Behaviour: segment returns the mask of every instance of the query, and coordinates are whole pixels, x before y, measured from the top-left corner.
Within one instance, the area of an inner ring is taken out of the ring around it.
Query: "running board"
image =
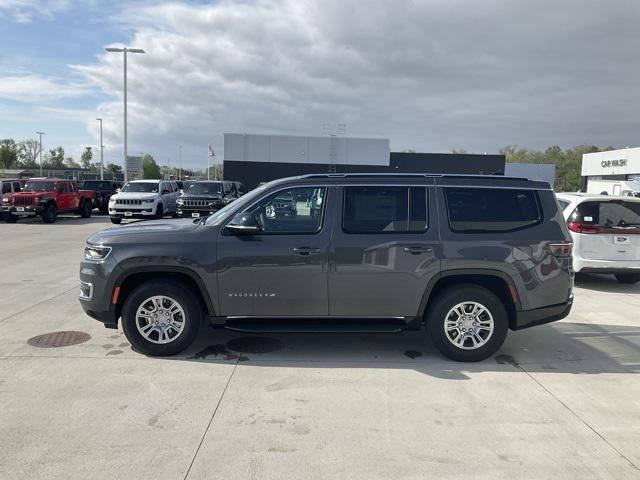
[[[240,320],[228,319],[225,325],[226,329],[247,333],[263,333],[267,332],[274,333],[396,333],[405,330],[408,325],[404,320],[395,319],[375,320],[355,320],[343,319],[311,320],[307,319],[293,320],[245,319]]]

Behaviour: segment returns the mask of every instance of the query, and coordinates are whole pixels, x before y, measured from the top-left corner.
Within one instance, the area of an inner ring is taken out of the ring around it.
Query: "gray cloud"
[[[447,151],[455,147],[477,152],[494,152],[508,143],[539,149],[554,144],[566,146],[588,142],[621,146],[637,144],[640,63],[636,61],[640,45],[640,3],[633,1],[513,1],[509,0],[453,1],[261,0],[253,3],[225,1],[209,6],[176,3],[130,7],[123,21],[136,32],[129,45],[147,49],[147,55],[132,56],[129,63],[130,151],[149,150],[163,163],[170,155],[175,163],[177,144],[183,144],[185,163],[201,166],[206,160],[206,143],[221,147],[222,131],[321,134],[323,123],[346,123],[348,135],[390,137],[393,149],[412,148],[421,151]],[[121,93],[122,57],[104,54],[92,65],[75,66],[90,82],[116,98]],[[99,114],[105,116],[106,142],[117,146],[121,140],[121,102],[116,100],[99,106]],[[95,121],[88,127],[96,139]]]

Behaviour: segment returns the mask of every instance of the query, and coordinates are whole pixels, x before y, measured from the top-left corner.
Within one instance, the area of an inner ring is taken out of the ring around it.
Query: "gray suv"
[[[262,185],[207,218],[153,222],[102,231],[88,238],[80,271],[80,302],[88,315],[115,329],[120,318],[126,336],[136,350],[149,355],[172,355],[191,345],[203,320],[213,325],[246,332],[279,331],[396,332],[405,329],[418,329],[424,324],[438,351],[458,361],[478,361],[498,351],[510,329],[516,330],[565,318],[571,309],[573,280],[571,238],[553,192],[547,183],[497,176],[334,174],[317,174],[278,180]],[[283,214],[283,202],[290,206]]]

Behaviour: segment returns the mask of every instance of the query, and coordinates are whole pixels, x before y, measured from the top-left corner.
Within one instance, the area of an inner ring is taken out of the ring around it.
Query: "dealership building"
[[[582,158],[582,167],[581,174],[583,178],[583,190],[589,179],[598,180],[611,180],[634,181],[640,183],[640,148],[627,148],[623,149],[584,154]]]
[[[415,173],[484,174],[504,175],[505,171],[505,156],[499,155],[440,153],[390,152],[389,139],[381,138],[358,138],[339,136],[292,136],[225,133],[224,138],[224,177],[228,179],[242,182],[248,189],[253,188],[260,183],[279,178],[312,173]]]

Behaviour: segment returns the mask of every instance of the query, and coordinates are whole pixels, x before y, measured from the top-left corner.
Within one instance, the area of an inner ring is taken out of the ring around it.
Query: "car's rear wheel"
[[[640,282],[640,273],[630,273],[628,274],[615,274],[615,278],[621,283],[628,284],[634,284],[638,282]]]
[[[508,319],[506,310],[500,299],[492,292],[484,288],[474,285],[467,284],[448,288],[439,293],[433,304],[429,306],[427,321],[429,333],[437,349],[448,358],[458,361],[470,362],[483,360],[497,352],[502,345],[506,337],[508,329]]]
[[[15,215],[10,214],[6,214],[4,217],[4,220],[8,223],[15,223],[17,222],[19,217]]]
[[[147,355],[160,356],[177,354],[189,346],[196,337],[202,318],[202,312],[199,300],[191,289],[184,284],[159,280],[145,282],[132,291],[126,300],[122,312],[122,324],[125,335],[135,349]]]
[[[85,200],[82,205],[80,210],[80,214],[82,218],[87,218],[91,217],[92,211],[92,205],[90,200]]]
[[[49,204],[45,209],[42,215],[43,222],[46,223],[50,224],[55,222],[57,218],[57,210],[54,204]]]
[[[116,217],[110,217],[110,220],[112,224],[121,224],[122,220],[122,218]]]

